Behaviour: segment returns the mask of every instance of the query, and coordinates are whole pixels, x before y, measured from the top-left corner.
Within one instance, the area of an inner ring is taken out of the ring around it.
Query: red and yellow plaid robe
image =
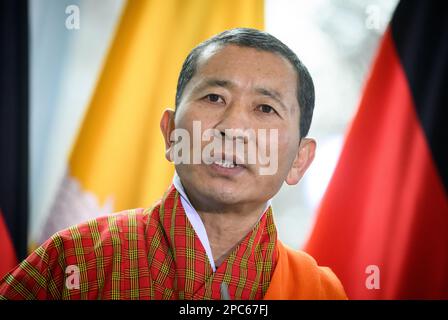
[[[221,285],[225,284],[231,299],[288,299],[345,298],[345,294],[338,280],[330,270],[318,267],[312,258],[303,253],[288,249],[278,240],[270,206],[260,220],[224,262],[213,272],[204,248],[185,214],[177,191],[172,185],[163,199],[152,208],[130,210],[86,222],[57,233],[36,250],[15,269],[6,275],[0,282],[0,299],[221,299]],[[72,276],[73,265],[79,270],[79,288],[66,284]]]

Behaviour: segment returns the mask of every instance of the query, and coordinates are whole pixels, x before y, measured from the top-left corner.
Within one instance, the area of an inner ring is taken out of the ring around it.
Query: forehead
[[[276,53],[256,49],[248,47],[242,47],[230,44],[231,45],[219,46],[211,45],[204,49],[199,58],[195,74],[191,82],[198,82],[205,78],[214,77],[220,78],[234,82],[241,87],[252,87],[256,86],[269,87],[279,91],[285,96],[290,96],[295,99],[297,91],[297,75],[295,69],[287,59]]]

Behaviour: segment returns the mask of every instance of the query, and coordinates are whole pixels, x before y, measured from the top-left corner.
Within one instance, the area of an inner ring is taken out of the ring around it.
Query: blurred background
[[[173,168],[165,159],[159,120],[163,110],[174,105],[176,83],[182,62],[192,48],[212,35],[230,28],[244,26],[266,30],[288,45],[309,69],[315,83],[316,101],[310,136],[317,140],[316,159],[297,186],[284,185],[273,201],[274,215],[280,239],[293,248],[305,248],[321,262],[332,267],[347,285],[349,297],[368,298],[448,297],[448,232],[446,131],[440,121],[446,117],[447,96],[443,93],[448,81],[448,17],[442,3],[392,0],[215,0],[133,0],[22,0],[0,7],[3,27],[2,41],[10,44],[1,50],[2,64],[2,132],[13,132],[9,127],[17,123],[21,134],[1,137],[3,158],[14,169],[1,171],[3,226],[0,218],[0,239],[13,238],[11,246],[2,248],[4,256],[17,254],[19,260],[58,230],[85,220],[129,208],[149,206],[160,197],[171,181]],[[369,264],[389,269],[383,273],[391,288],[381,291],[364,282]],[[435,153],[425,158],[431,168],[413,180],[413,174],[422,168],[409,165],[416,149]],[[407,117],[390,113],[394,110],[408,110],[414,100],[416,111],[408,112],[422,121],[422,125],[398,126],[399,122]],[[397,86],[405,73],[409,85]],[[410,289],[407,285],[416,278],[423,280]],[[397,144],[392,147],[385,142],[397,138]],[[429,148],[421,147],[418,141],[427,141]],[[330,258],[329,253],[339,254],[339,260]],[[391,20],[396,9],[395,24],[391,29]],[[4,260],[3,273],[11,266]],[[386,144],[385,153],[376,147]],[[396,125],[398,132],[388,131]],[[333,175],[338,164],[339,175]],[[366,136],[358,134],[362,127]],[[333,188],[328,189],[333,176]],[[424,83],[417,79],[430,79]]]
[[[264,9],[265,29],[291,47],[310,70],[316,87],[316,107],[309,135],[317,139],[318,147],[315,162],[300,184],[292,187],[285,184],[273,202],[280,238],[296,249],[302,246],[312,225],[314,211],[322,196],[338,158],[345,130],[357,107],[365,78],[379,42],[397,2],[389,0],[367,1],[352,1],[330,0],[324,1],[266,0]],[[30,144],[31,148],[30,176],[31,180],[30,190],[31,194],[29,231],[32,241],[40,242],[50,234],[40,235],[61,182],[66,172],[68,159],[103,65],[105,57],[110,47],[125,4],[124,0],[81,1],[35,0],[30,2],[31,32]],[[67,17],[65,10],[70,4],[79,6],[80,20],[79,29],[67,29],[64,24]],[[162,139],[161,133],[157,135],[154,139]]]

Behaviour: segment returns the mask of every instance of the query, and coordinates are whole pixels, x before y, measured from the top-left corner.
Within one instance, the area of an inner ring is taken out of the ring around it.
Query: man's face
[[[238,165],[232,168],[224,167],[218,163],[208,164],[177,164],[176,169],[189,196],[202,203],[207,203],[208,209],[242,205],[264,203],[276,194],[298,160],[299,154],[299,108],[297,100],[297,75],[289,61],[276,54],[245,47],[229,45],[219,48],[207,48],[199,59],[196,73],[185,88],[182,99],[177,109],[172,128],[187,130],[193,138],[193,121],[200,121],[201,133],[208,129],[213,129],[223,133],[228,129],[252,129],[256,134],[261,129],[265,129],[268,135],[265,140],[267,153],[273,150],[269,137],[270,129],[277,129],[278,137],[274,142],[277,148],[278,165],[272,174],[260,175],[261,163],[250,164]],[[255,146],[258,151],[263,146],[259,139],[255,136]],[[226,139],[235,139],[224,134],[218,138],[223,140],[223,146]],[[204,141],[201,144],[202,148],[210,142]],[[195,151],[191,142],[190,154]],[[229,151],[222,149],[223,154]],[[246,160],[248,148],[246,148]]]

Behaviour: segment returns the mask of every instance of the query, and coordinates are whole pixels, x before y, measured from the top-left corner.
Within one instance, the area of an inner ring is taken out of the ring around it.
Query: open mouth
[[[222,176],[226,176],[228,177],[240,175],[242,172],[246,171],[247,167],[246,164],[242,161],[244,158],[235,154],[216,153],[213,158],[211,162],[209,167],[213,172],[218,174]]]
[[[213,163],[221,167],[226,168],[234,168],[238,166],[235,162],[231,161],[223,160],[217,160]]]

